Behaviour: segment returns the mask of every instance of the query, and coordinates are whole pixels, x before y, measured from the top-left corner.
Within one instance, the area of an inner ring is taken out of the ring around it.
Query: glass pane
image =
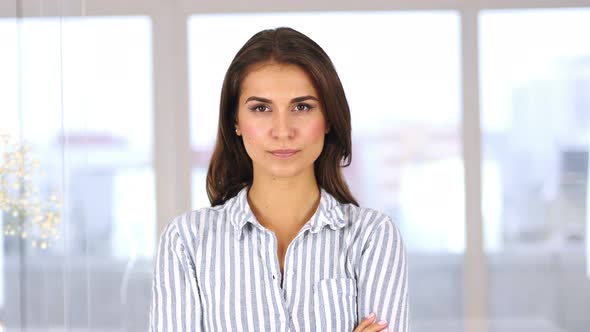
[[[8,330],[33,329],[46,330],[50,327],[61,329],[89,328],[93,330],[134,326],[134,331],[146,330],[155,236],[155,194],[152,161],[152,69],[151,21],[145,17],[85,17],[81,18],[0,19],[0,70],[8,75],[0,75],[0,89],[7,94],[0,99],[0,131],[4,129],[9,144],[0,143],[0,151],[13,153],[25,145],[29,148],[23,159],[27,170],[22,174],[8,171],[8,183],[20,184],[20,188],[0,187],[0,196],[11,201],[0,206],[3,215],[4,303],[0,310],[0,316]],[[48,218],[37,220],[38,209],[53,213],[55,224],[51,227],[44,223]],[[21,162],[17,153],[0,160],[3,166]],[[38,162],[38,168],[26,166]]]
[[[195,208],[209,205],[205,189],[205,176],[216,133],[220,91],[225,72],[236,52],[254,33],[269,27],[290,26],[308,35],[324,48],[335,64],[343,84],[351,107],[353,127],[353,163],[345,171],[347,181],[361,205],[381,210],[392,216],[402,232],[409,252],[411,306],[413,330],[417,331],[429,321],[455,319],[461,316],[462,272],[462,256],[464,248],[464,207],[463,162],[461,152],[460,129],[459,19],[455,12],[362,12],[356,13],[314,13],[223,15],[194,15],[189,20],[189,51],[191,118],[191,138],[193,150],[193,204]],[[434,293],[440,301],[432,301]]]
[[[590,143],[590,45],[587,41],[590,28],[590,9],[553,10],[487,11],[481,14],[480,36],[483,149],[483,205],[486,247],[490,265],[490,315],[497,320],[508,319],[522,322],[522,326],[537,326],[536,331],[587,331],[590,324],[590,283],[585,260],[589,222],[588,205],[588,159]]]

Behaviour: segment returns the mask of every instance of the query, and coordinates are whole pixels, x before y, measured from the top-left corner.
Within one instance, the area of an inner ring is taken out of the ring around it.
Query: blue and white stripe
[[[247,186],[221,206],[192,211],[179,216],[169,223],[160,238],[155,265],[150,312],[150,331],[352,331],[362,318],[371,312],[375,312],[378,318],[389,321],[389,331],[409,332],[408,287],[405,248],[399,230],[387,215],[374,210],[341,203],[322,188],[318,210],[303,227],[288,247],[284,262],[284,279],[282,287],[275,235],[257,221],[247,202]]]

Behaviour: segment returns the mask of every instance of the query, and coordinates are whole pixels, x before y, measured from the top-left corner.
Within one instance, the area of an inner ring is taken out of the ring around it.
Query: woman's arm
[[[398,229],[390,219],[386,217],[373,231],[361,254],[361,260],[358,278],[358,317],[365,317],[373,311],[376,315],[376,321],[383,320],[388,321],[388,331],[399,332],[409,332],[408,286],[405,247]]]
[[[157,253],[152,286],[152,298],[150,310],[150,332],[192,331],[201,329],[201,306],[198,294],[193,264],[188,251],[180,236],[176,222],[172,222],[166,228],[160,238]]]

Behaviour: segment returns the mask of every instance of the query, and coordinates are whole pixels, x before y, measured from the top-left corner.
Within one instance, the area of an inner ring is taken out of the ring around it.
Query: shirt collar
[[[322,188],[320,188],[320,202],[316,211],[309,221],[303,226],[302,230],[308,228],[311,233],[318,233],[325,225],[329,226],[332,230],[336,230],[345,226],[345,220],[343,210],[341,204],[330,194]],[[236,233],[238,239],[241,239],[242,230],[247,223],[251,223],[253,226],[263,230],[263,227],[256,218],[251,209],[248,202],[247,197],[249,186],[242,188],[236,195],[226,202],[228,207],[229,219]]]

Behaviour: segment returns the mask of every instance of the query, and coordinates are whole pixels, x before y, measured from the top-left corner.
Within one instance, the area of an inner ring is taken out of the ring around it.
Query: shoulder
[[[160,237],[160,242],[169,241],[178,242],[179,246],[195,249],[203,237],[224,227],[229,222],[228,203],[213,207],[205,207],[185,212],[173,218],[165,227]]]
[[[351,204],[340,204],[341,209],[345,220],[350,231],[356,234],[365,246],[370,242],[384,240],[389,242],[398,243],[403,246],[402,236],[396,223],[390,215],[382,211],[366,207],[358,206]]]
[[[228,207],[224,204],[219,206],[198,208],[200,209],[185,212],[177,216],[170,222],[168,226],[183,234],[196,236],[210,230],[212,224],[222,224],[228,221]]]
[[[340,204],[343,215],[348,225],[352,227],[357,227],[366,230],[374,231],[377,229],[386,229],[398,231],[395,221],[391,217],[390,215],[382,211],[366,207],[358,206],[351,204]]]
[[[328,220],[334,225],[339,228],[343,228],[344,232],[361,233],[371,233],[378,229],[384,229],[386,228],[397,231],[397,228],[392,218],[387,214],[379,210],[362,206],[358,206],[354,204],[340,201],[334,196],[322,187],[322,196],[321,207]]]

